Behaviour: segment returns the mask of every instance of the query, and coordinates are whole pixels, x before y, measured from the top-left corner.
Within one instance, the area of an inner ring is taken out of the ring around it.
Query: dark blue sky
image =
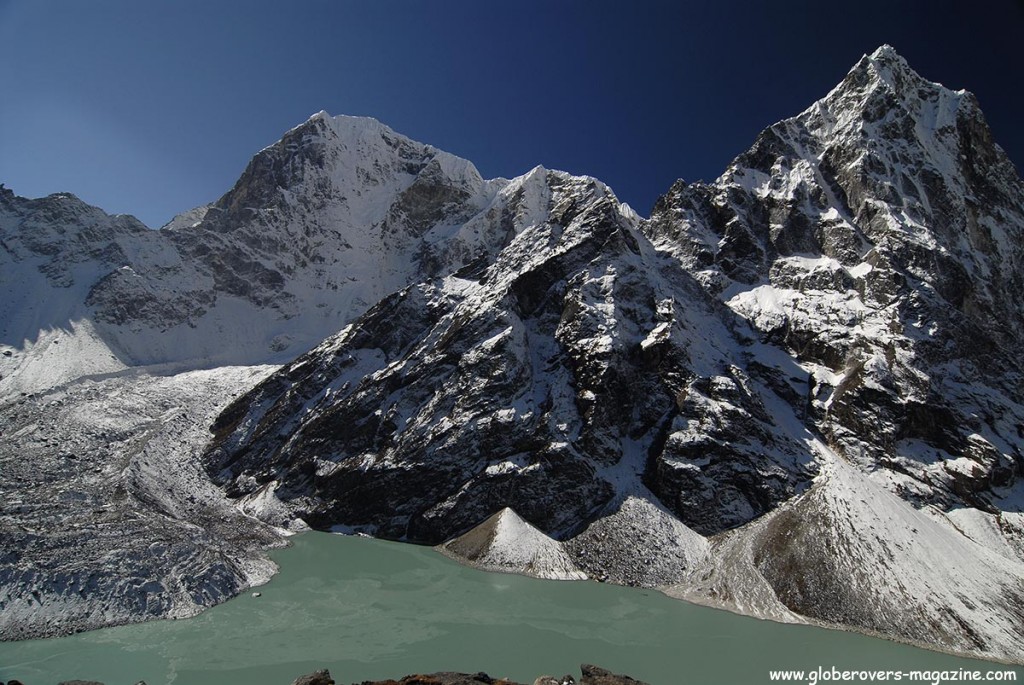
[[[215,199],[232,185],[252,155],[316,111],[374,116],[402,133],[472,160],[485,177],[520,175],[536,164],[599,177],[643,215],[676,178],[712,179],[768,125],[805,108],[835,85],[862,54],[889,42],[925,77],[976,92],[997,138],[1020,168],[1024,163],[1024,48],[1024,5],[1012,0],[965,2],[665,2],[577,0],[344,2],[0,0],[0,181],[26,197],[67,190],[108,211],[130,213],[157,227],[179,212]]]

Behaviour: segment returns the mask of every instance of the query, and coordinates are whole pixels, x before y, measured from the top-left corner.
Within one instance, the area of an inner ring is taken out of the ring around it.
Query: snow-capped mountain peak
[[[282,528],[335,528],[434,544],[459,536],[447,551],[498,566],[648,585],[676,584],[675,594],[771,618],[845,626],[978,655],[1024,660],[1024,365],[1015,350],[1024,336],[1024,183],[995,142],[973,95],[924,80],[888,45],[859,60],[838,86],[803,112],[769,127],[713,184],[677,182],[643,221],[598,180],[537,167],[515,179],[483,180],[471,163],[400,135],[373,119],[316,114],[258,153],[226,195],[154,232],[61,195],[39,200],[0,195],[1,279],[14,296],[4,303],[0,390],[49,389],[45,397],[2,406],[8,465],[49,448],[30,437],[51,410],[71,436],[95,414],[73,410],[95,383],[131,392],[111,407],[141,406],[146,417],[114,441],[82,437],[75,451],[113,466],[159,531],[169,516],[196,512],[161,479],[184,444],[191,492],[210,492],[214,480],[245,515]],[[183,374],[150,381],[117,370],[157,361],[185,368],[256,362],[284,362],[278,369]],[[190,556],[189,567],[217,568],[215,602],[244,582],[219,554]],[[207,424],[184,429],[162,400],[166,392]],[[186,551],[200,544],[190,523],[175,533]],[[45,591],[76,604],[63,580]],[[210,388],[216,397],[193,397],[192,387]],[[93,471],[75,471],[83,489]],[[18,487],[20,498],[48,493]],[[525,539],[528,554],[510,554]]]
[[[49,288],[65,288],[70,326],[53,330],[54,339],[88,337],[91,353],[59,365],[42,362],[51,336],[27,321],[22,327],[13,311],[5,318],[10,344],[26,347],[17,356],[0,361],[0,388],[37,389],[98,370],[111,371],[140,364],[173,364],[180,368],[286,359],[311,347],[384,296],[418,280],[455,271],[470,262],[493,255],[516,232],[538,218],[532,208],[546,184],[545,173],[534,170],[518,180],[483,180],[473,163],[397,133],[379,121],[366,117],[330,116],[320,111],[254,156],[233,188],[212,204],[186,212],[159,231],[149,231],[129,217],[111,217],[68,196],[29,201],[10,195],[3,220],[7,244],[25,249],[9,255],[23,264],[5,269],[5,278],[41,284],[33,299],[56,301]],[[69,233],[98,244],[81,245],[63,238]],[[31,365],[46,373],[23,371]]]

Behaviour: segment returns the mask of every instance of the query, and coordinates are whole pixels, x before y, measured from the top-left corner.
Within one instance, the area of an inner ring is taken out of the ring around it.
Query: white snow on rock
[[[468,532],[439,546],[439,550],[451,557],[484,570],[524,574],[540,578],[563,580],[584,580],[588,576],[577,568],[558,541],[551,538],[524,520],[511,508],[504,508]]]
[[[400,135],[375,119],[329,115],[320,112],[254,157],[236,185],[218,201],[181,214],[157,232],[128,216],[111,216],[67,193],[31,200],[6,192],[0,205],[0,287],[8,294],[0,303],[0,347],[12,355],[0,356],[0,395],[40,391],[81,377],[139,366],[160,366],[162,372],[226,366],[284,362],[308,350],[386,296],[413,283],[456,272],[468,263],[492,258],[508,240],[547,217],[547,171],[537,167],[518,179],[483,180],[471,162]],[[60,353],[55,344],[75,353]]]
[[[8,504],[0,514],[0,534],[3,550],[19,549],[0,565],[0,640],[39,637],[163,617],[189,617],[252,586],[267,582],[278,569],[262,550],[281,542],[275,532],[241,515],[231,500],[205,476],[199,454],[208,436],[208,426],[237,391],[261,380],[273,367],[226,367],[161,376],[130,372],[86,379],[0,405],[0,424],[11,430],[0,445],[0,497]]]

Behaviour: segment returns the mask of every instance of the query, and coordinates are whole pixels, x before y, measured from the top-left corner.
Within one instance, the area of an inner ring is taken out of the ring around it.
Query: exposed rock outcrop
[[[335,685],[335,681],[331,676],[330,671],[326,669],[322,669],[309,674],[301,676],[293,681],[292,685]]]

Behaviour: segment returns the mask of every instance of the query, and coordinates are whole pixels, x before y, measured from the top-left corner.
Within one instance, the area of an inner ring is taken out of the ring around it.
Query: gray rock
[[[300,677],[293,681],[292,685],[334,685],[335,681],[331,676],[329,670],[322,669]]]
[[[523,685],[504,679],[495,679],[484,673],[469,674],[450,672],[439,672],[437,673],[408,675],[397,681],[393,680],[377,681],[365,681],[360,685]]]
[[[582,677],[580,683],[582,685],[645,685],[647,684],[627,676],[614,674],[602,668],[587,664],[581,664]]]

